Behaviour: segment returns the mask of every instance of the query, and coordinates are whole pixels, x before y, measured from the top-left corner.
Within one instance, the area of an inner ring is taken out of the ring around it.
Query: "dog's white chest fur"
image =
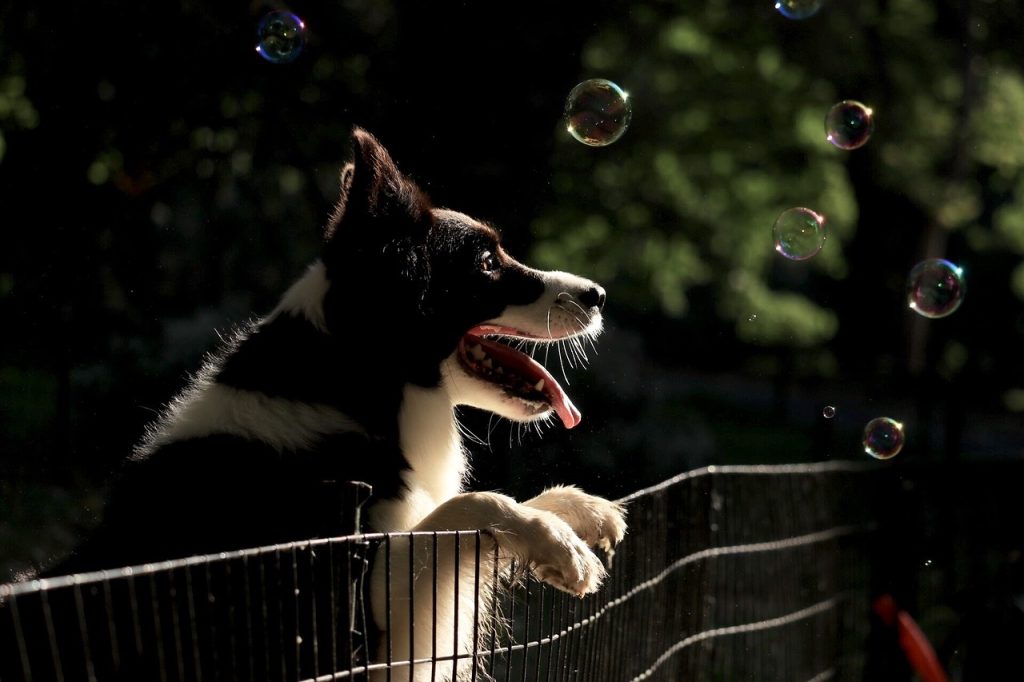
[[[403,401],[399,416],[400,446],[410,469],[401,473],[406,488],[396,499],[380,501],[370,511],[370,523],[376,530],[389,532],[410,530],[438,506],[461,492],[466,471],[466,457],[455,420],[451,400],[444,386],[430,389],[407,384],[403,392]]]

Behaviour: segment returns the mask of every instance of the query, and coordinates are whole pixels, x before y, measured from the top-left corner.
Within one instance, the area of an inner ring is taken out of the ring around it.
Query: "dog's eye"
[[[499,267],[498,259],[494,254],[488,251],[484,251],[480,258],[479,265],[482,272],[489,273],[496,271]]]

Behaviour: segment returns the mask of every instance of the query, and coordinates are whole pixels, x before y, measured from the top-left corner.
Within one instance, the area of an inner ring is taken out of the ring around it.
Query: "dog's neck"
[[[455,419],[454,410],[445,387],[429,388],[407,385],[403,392],[402,406],[399,415],[399,436],[401,449],[410,468],[401,473],[406,488],[397,499],[381,501],[370,510],[370,522],[374,529],[384,531],[409,530],[440,504],[461,492],[467,469],[467,461]]]

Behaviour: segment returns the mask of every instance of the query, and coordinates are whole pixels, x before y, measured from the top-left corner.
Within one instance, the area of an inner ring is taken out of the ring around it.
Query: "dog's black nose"
[[[594,286],[582,293],[579,297],[580,302],[587,308],[596,307],[600,310],[603,309],[606,299],[606,294],[604,288],[598,285]]]

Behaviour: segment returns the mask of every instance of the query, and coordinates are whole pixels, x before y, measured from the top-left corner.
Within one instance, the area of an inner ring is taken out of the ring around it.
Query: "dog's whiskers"
[[[489,443],[487,443],[477,435],[458,418],[458,414],[456,410],[454,422],[457,429],[460,434],[469,441],[474,442],[482,446],[489,446]]]
[[[578,349],[581,360],[585,367],[588,364],[589,360],[582,345],[582,338],[586,338],[593,348],[593,334],[587,332],[588,322],[574,312],[567,308],[561,307],[564,311],[571,315],[577,327],[576,334],[570,339]],[[586,312],[576,301],[569,300],[574,305],[582,312],[584,316],[589,317]]]
[[[551,308],[548,308],[546,318],[546,323],[548,336],[550,339],[552,335],[550,326],[551,324]],[[545,346],[544,363],[546,367],[548,359],[550,344],[546,344]]]
[[[572,384],[568,379],[562,355],[561,345],[560,341],[556,341],[553,345],[555,345],[558,356],[563,378],[567,386]],[[551,329],[551,308],[548,308],[547,317],[546,321],[548,338],[554,341],[554,336]]]
[[[491,437],[494,429],[497,426],[491,426],[494,420],[497,415],[492,412],[490,414],[487,426],[487,446],[489,450],[493,451],[493,446],[491,441]],[[500,422],[500,416],[499,419]]]

